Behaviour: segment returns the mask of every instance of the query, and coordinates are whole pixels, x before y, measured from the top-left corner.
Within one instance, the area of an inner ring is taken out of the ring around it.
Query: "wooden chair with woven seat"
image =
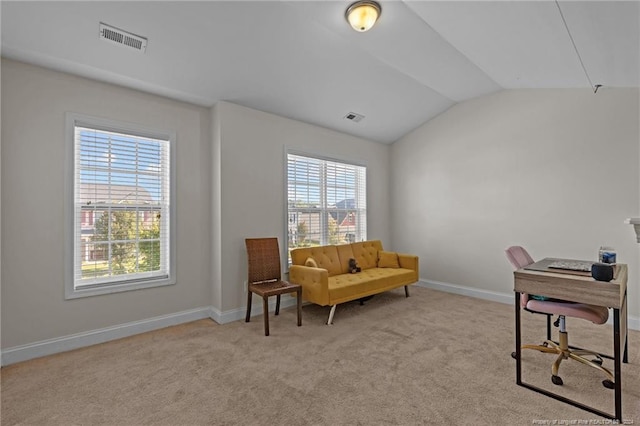
[[[276,304],[275,315],[279,315],[281,296],[283,294],[296,293],[297,301],[297,325],[301,327],[302,286],[282,280],[280,256],[278,241],[274,236],[269,238],[251,238],[245,239],[248,264],[248,292],[246,318],[246,322],[250,322],[252,299],[254,293],[263,298],[263,311],[265,336],[269,336],[268,297],[276,296]]]

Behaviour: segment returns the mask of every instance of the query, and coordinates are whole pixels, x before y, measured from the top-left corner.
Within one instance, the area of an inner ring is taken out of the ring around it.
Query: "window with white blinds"
[[[288,254],[293,248],[335,244],[343,244],[366,240],[367,219],[366,200],[366,167],[334,160],[314,157],[303,154],[288,152],[287,157],[288,216]]]
[[[66,296],[75,297],[84,294],[90,295],[173,283],[172,251],[171,136],[161,137],[119,129],[115,126],[100,126],[89,121],[73,120],[73,256],[72,287]]]

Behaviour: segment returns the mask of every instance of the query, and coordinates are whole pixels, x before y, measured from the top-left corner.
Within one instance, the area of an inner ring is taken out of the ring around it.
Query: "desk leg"
[[[521,329],[520,306],[520,293],[515,291],[515,338],[516,370],[516,382],[518,385],[522,385],[521,374]]]
[[[620,313],[620,309],[613,309],[614,317],[614,371],[615,385],[614,389],[615,395],[615,418],[620,421],[622,421],[622,407],[621,366],[621,346]]]
[[[622,324],[621,336],[624,340],[624,347],[622,357],[622,363],[628,363],[628,315],[627,296],[626,291],[623,298],[623,302],[620,313],[621,317],[620,316],[621,326]]]

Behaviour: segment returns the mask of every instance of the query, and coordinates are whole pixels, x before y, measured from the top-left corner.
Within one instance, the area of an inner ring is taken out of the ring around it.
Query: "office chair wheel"
[[[516,353],[515,351],[511,353],[511,357],[514,359],[516,359]]]
[[[563,381],[561,378],[561,377],[554,375],[553,374],[551,380],[553,384],[558,385],[563,385]]]
[[[602,381],[603,386],[609,389],[614,389],[615,385],[613,381],[607,379]]]

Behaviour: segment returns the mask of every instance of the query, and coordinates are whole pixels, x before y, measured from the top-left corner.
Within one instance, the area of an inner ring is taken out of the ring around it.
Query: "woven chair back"
[[[279,247],[277,238],[273,237],[271,238],[253,238],[245,240],[247,252],[248,268],[248,282],[252,283],[281,280],[281,268]]]

